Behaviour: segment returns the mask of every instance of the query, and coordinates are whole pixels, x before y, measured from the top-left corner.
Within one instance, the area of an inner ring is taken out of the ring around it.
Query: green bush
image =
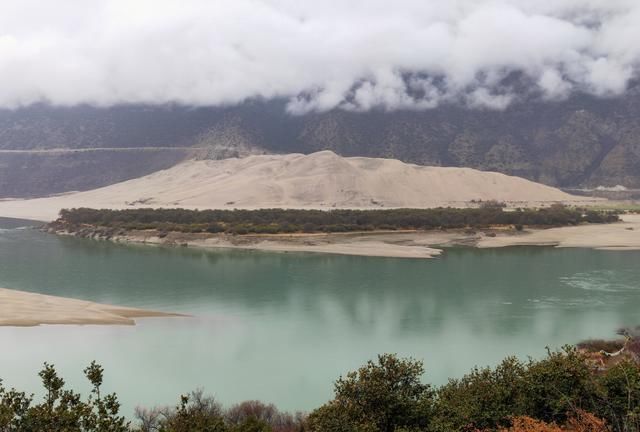
[[[215,223],[209,223],[206,228],[206,232],[211,233],[220,233],[225,231],[225,229],[221,224],[217,223],[213,222]]]
[[[0,431],[29,432],[33,431],[70,432],[125,432],[130,430],[130,425],[124,418],[118,415],[120,407],[117,397],[113,393],[102,397],[100,390],[103,380],[103,369],[94,362],[83,371],[92,385],[91,395],[83,401],[80,395],[71,390],[65,389],[65,381],[60,377],[53,366],[45,363],[43,369],[39,373],[45,393],[44,400],[39,404],[34,403],[33,397],[13,389],[7,390],[0,384]]]
[[[515,358],[508,358],[494,368],[475,369],[460,379],[455,379],[435,390],[421,383],[422,367],[420,363],[387,355],[380,357],[378,363],[371,362],[336,382],[335,398],[309,415],[309,430],[331,432],[354,431],[386,432],[404,430],[441,432],[475,430],[494,430],[510,426],[513,417],[524,416],[549,423],[563,424],[571,417],[581,412],[588,412],[604,419],[614,432],[640,431],[640,369],[636,363],[622,362],[603,372],[596,372],[578,349],[568,346],[559,351],[549,352],[547,357],[538,361],[521,362]]]
[[[409,430],[426,428],[431,420],[432,401],[433,393],[430,386],[421,383],[421,377],[424,371],[422,363],[411,359],[400,359],[393,355],[379,355],[377,362],[370,361],[356,372],[349,373],[335,383],[335,399],[311,413],[309,417],[309,426],[311,431],[333,432],[352,431],[391,432],[403,429]]]
[[[612,212],[572,209],[559,205],[537,210],[527,209],[516,211],[506,211],[500,203],[486,203],[480,208],[391,209],[381,210],[332,210],[328,211],[284,209],[235,210],[138,209],[118,210],[100,210],[81,208],[61,211],[59,219],[50,225],[72,230],[78,230],[87,225],[132,230],[155,230],[190,232],[223,232],[240,233],[343,232],[400,229],[448,229],[489,227],[493,225],[513,225],[519,230],[526,226],[554,226],[575,225],[581,223],[606,223],[619,220],[618,215]]]

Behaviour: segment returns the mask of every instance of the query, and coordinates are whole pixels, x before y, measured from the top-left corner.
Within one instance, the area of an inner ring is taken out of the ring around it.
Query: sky
[[[358,111],[433,108],[448,102],[475,108],[500,110],[522,99],[564,100],[576,91],[607,97],[622,95],[640,71],[640,0],[185,0],[0,0],[0,106],[11,108],[37,103],[64,105],[88,104],[106,106],[125,103],[160,104],[172,103],[197,106],[238,104],[251,99],[286,99],[288,111],[295,114],[339,108]]]

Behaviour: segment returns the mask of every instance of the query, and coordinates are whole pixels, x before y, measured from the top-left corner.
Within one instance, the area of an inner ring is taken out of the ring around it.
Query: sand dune
[[[66,298],[12,290],[0,288],[0,326],[35,326],[43,324],[108,324],[131,325],[135,324],[134,318],[149,317],[178,316],[174,314],[100,304],[92,302]]]
[[[424,208],[443,206],[465,207],[473,200],[499,200],[522,206],[538,205],[551,202],[585,202],[593,199],[569,195],[557,189],[520,178],[493,172],[485,172],[467,168],[430,167],[407,164],[397,160],[356,157],[345,158],[327,150],[309,155],[296,154],[251,156],[240,159],[189,161],[143,177],[94,190],[41,199],[0,201],[0,216],[44,220],[55,219],[60,208],[84,207],[105,208],[161,207],[206,208],[264,208],[271,207],[294,208],[380,208],[401,207]]]

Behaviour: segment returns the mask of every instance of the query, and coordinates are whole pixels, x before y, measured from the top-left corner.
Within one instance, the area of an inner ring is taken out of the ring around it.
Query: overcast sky
[[[354,110],[411,108],[426,109],[447,101],[474,107],[503,108],[523,95],[504,84],[504,77],[515,70],[522,73],[530,83],[527,95],[559,100],[578,90],[608,97],[622,94],[640,69],[640,0],[224,0],[58,0],[52,1],[0,0],[0,106],[14,107],[42,101],[56,104],[179,103],[191,105],[234,104],[253,97],[289,99],[288,110],[296,113],[340,107]]]

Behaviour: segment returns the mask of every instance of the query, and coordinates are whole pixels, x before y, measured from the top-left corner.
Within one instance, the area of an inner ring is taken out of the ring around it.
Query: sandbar
[[[590,248],[604,250],[640,250],[640,214],[626,214],[621,216],[622,222],[607,224],[588,224],[576,226],[531,230],[526,230],[518,235],[497,235],[493,237],[483,237],[478,240],[477,247],[482,248],[492,248],[512,246],[544,246],[584,248]]]
[[[0,288],[0,326],[35,326],[47,324],[104,325],[135,325],[134,318],[153,317],[168,317],[181,315],[163,312],[102,304],[81,300]]]
[[[620,222],[605,224],[587,224],[576,226],[540,229],[531,227],[519,232],[511,227],[499,227],[471,230],[362,232],[358,233],[247,235],[238,235],[169,232],[161,234],[154,230],[131,231],[106,237],[98,231],[86,235],[90,238],[108,240],[121,243],[133,243],[164,246],[183,246],[210,249],[222,248],[280,252],[298,252],[349,255],[376,257],[429,259],[441,256],[445,247],[462,246],[485,248],[498,248],[512,246],[537,246],[590,248],[602,250],[640,250],[640,214],[623,214]],[[57,230],[58,235],[79,235]]]

